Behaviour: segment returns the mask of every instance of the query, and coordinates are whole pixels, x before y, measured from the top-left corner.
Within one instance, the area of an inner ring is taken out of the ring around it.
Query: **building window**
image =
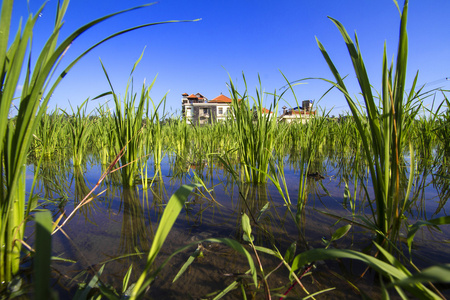
[[[223,114],[223,108],[219,108],[218,110],[218,114],[221,115]]]
[[[231,114],[231,109],[229,108],[227,108],[227,115]]]
[[[208,114],[208,109],[207,108],[203,108],[203,114],[206,114],[204,115]]]

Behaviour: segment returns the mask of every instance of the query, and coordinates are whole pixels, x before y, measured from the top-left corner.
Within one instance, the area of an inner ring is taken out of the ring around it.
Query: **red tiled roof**
[[[188,94],[187,93],[183,93],[182,96],[188,96]]]
[[[187,97],[189,98],[199,98],[193,94],[192,94]]]
[[[213,99],[208,102],[210,103],[231,103],[232,101],[231,99],[226,96],[225,96],[221,94],[222,95],[220,95]]]
[[[267,113],[265,114],[270,113],[274,113],[268,109],[264,108],[262,108],[262,113]]]

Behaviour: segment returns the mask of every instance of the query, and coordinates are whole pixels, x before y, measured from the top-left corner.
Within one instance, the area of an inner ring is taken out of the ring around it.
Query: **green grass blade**
[[[46,210],[45,211],[39,212],[35,214],[36,232],[36,253],[34,259],[34,277],[35,295],[36,299],[50,299],[50,270],[51,248],[51,241],[52,219],[51,213]]]
[[[418,221],[414,224],[408,228],[407,239],[407,243],[411,253],[412,243],[415,236],[415,235],[420,228],[420,227],[425,226],[433,226],[439,229],[437,226],[440,225],[446,225],[450,224],[450,216],[443,216],[445,217],[440,217],[435,219],[427,220],[422,220]]]
[[[201,256],[201,250],[199,246],[189,257],[188,259],[177,274],[176,275],[172,282],[173,283],[181,277],[181,276],[194,261],[200,254]]]
[[[132,271],[133,267],[133,265],[131,264],[125,276],[124,276],[122,288],[122,293],[125,293],[128,288],[128,286]]]
[[[425,269],[418,273],[413,274],[409,277],[404,279],[392,282],[389,286],[395,286],[406,287],[412,284],[433,282],[434,283],[450,283],[450,264],[445,264],[441,265],[436,265]]]
[[[223,243],[225,244],[242,254],[246,257],[250,267],[250,271],[252,276],[253,282],[257,287],[257,274],[255,266],[252,258],[248,251],[245,248],[245,247],[236,241],[235,240],[219,238],[211,238],[206,241]]]
[[[2,33],[0,36],[0,70],[4,70],[4,66],[7,61],[6,59],[8,43],[10,28],[11,18],[14,0],[5,0],[2,2],[2,6],[0,20],[0,32]],[[3,78],[0,79],[3,81]]]
[[[150,268],[163,245],[166,239],[185,203],[189,195],[195,187],[200,187],[199,185],[191,184],[183,185],[173,194],[168,203],[161,218],[157,231],[154,237],[152,245],[148,255],[146,267],[142,275],[140,276],[132,293],[129,299],[136,299],[142,295],[146,287],[147,286],[143,286]]]
[[[90,291],[97,286],[99,279],[99,277],[102,273],[104,269],[105,265],[102,265],[102,266],[100,269],[93,277],[89,282],[88,285],[81,289],[77,290],[76,294],[75,294],[73,299],[76,300],[82,300],[89,299],[88,296]]]
[[[384,261],[363,253],[351,250],[329,249],[314,249],[302,253],[296,256],[292,265],[292,271],[296,271],[300,268],[316,261],[340,258],[340,259],[344,258],[361,261],[369,266],[379,273],[388,278],[391,277],[395,280],[403,280],[409,277],[404,271]],[[415,284],[406,286],[405,289],[417,296],[423,299],[438,299],[438,296],[421,284],[419,282]]]

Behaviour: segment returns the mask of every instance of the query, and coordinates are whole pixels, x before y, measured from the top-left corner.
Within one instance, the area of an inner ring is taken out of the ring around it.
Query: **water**
[[[132,190],[122,189],[119,172],[115,172],[99,185],[93,195],[100,194],[78,210],[62,229],[53,236],[53,256],[63,259],[52,263],[53,288],[57,290],[61,298],[73,297],[79,283],[86,282],[104,265],[101,280],[121,292],[123,279],[130,265],[134,265],[130,282],[136,281],[142,270],[162,213],[169,198],[180,186],[193,180],[192,168],[200,175],[210,192],[203,189],[191,195],[172,229],[156,262],[157,267],[175,251],[186,245],[192,246],[171,259],[163,269],[147,294],[148,299],[185,299],[189,297],[196,299],[223,290],[236,279],[249,285],[250,279],[243,274],[249,269],[245,257],[225,245],[207,242],[202,242],[203,257],[197,259],[175,283],[171,281],[198,246],[198,241],[210,238],[228,238],[247,244],[242,238],[241,217],[244,212],[256,219],[265,205],[269,202],[269,209],[263,212],[258,221],[261,230],[254,226],[255,245],[279,249],[282,255],[292,243],[297,243],[297,254],[305,250],[324,247],[324,241],[329,240],[335,230],[348,223],[338,218],[343,217],[352,220],[351,204],[344,201],[346,174],[345,168],[330,159],[315,165],[313,172],[318,172],[323,175],[323,179],[312,177],[308,179],[308,197],[305,210],[300,215],[300,223],[295,224],[296,206],[300,176],[294,164],[285,163],[286,182],[292,204],[290,212],[287,208],[285,201],[272,183],[261,185],[239,185],[218,165],[185,165],[185,170],[192,169],[188,174],[174,170],[175,157],[166,157],[161,166],[161,174],[149,189],[143,190],[141,184]],[[74,170],[70,163],[47,162],[39,172],[36,191],[41,197],[42,206],[52,211],[54,221],[63,213],[65,220],[96,184],[105,169],[91,156],[83,168]],[[350,261],[318,263],[313,272],[301,281],[310,293],[329,287],[338,287],[327,294],[327,298],[360,298],[359,293],[339,277],[347,278],[366,293],[375,297],[379,295],[379,290],[373,283],[374,274],[367,273],[365,281],[357,278],[365,270],[365,266]],[[448,179],[437,176],[439,170],[423,170],[413,187],[415,201],[407,215],[411,224],[422,218],[434,218],[447,215]],[[450,251],[447,246],[450,235],[448,226],[441,226],[441,232],[425,227],[416,234],[414,249],[414,261],[419,267],[448,262]],[[271,289],[280,288],[277,292],[283,294],[290,288],[289,273],[278,258],[259,252],[265,274],[275,269],[267,281]],[[354,225],[347,236],[331,245],[336,248],[361,250],[370,245],[373,237],[373,232]],[[370,213],[370,207],[358,182],[355,205],[355,216]],[[265,297],[263,287],[256,289],[247,285],[247,291],[255,291],[257,299]],[[31,164],[28,168],[27,183],[30,188],[35,169]],[[305,292],[296,285],[289,296],[306,296]],[[231,298],[242,298],[241,290],[237,289],[227,296]],[[33,229],[31,221],[27,233],[31,244],[33,239]],[[354,191],[352,180],[347,180],[352,196]]]

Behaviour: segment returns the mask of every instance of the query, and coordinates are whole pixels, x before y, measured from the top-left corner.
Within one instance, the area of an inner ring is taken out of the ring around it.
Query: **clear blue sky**
[[[69,101],[75,106],[108,90],[108,85],[99,61],[100,57],[108,71],[117,92],[123,94],[132,66],[146,46],[145,54],[134,74],[135,89],[139,89],[144,79],[149,83],[158,75],[151,96],[157,102],[168,92],[166,107],[174,112],[181,109],[181,93],[201,93],[211,100],[222,93],[228,95],[227,83],[229,74],[243,92],[242,72],[245,74],[250,92],[253,96],[259,74],[266,93],[282,87],[286,83],[280,71],[291,81],[309,77],[333,78],[317,46],[316,37],[323,43],[340,71],[341,75],[352,74],[351,65],[345,45],[337,29],[327,16],[331,16],[343,23],[349,33],[357,32],[361,48],[372,83],[379,91],[383,45],[386,40],[388,56],[390,60],[396,53],[399,23],[399,14],[392,0],[334,0],[312,1],[288,0],[271,1],[261,0],[162,0],[155,5],[114,18],[95,27],[75,41],[64,59],[65,64],[78,55],[92,43],[119,30],[145,23],[169,20],[190,20],[201,18],[198,22],[161,25],[135,31],[109,41],[92,52],[76,65],[59,86],[49,102],[49,109],[68,108]],[[450,83],[444,79],[450,76],[450,26],[448,22],[450,0],[410,1],[408,22],[409,46],[408,83],[412,81],[415,72],[419,70],[419,84],[429,83],[428,89],[440,87],[449,88]],[[89,21],[107,14],[148,2],[142,1],[94,0],[75,0],[70,3],[61,38]],[[40,18],[35,34],[34,47],[38,49],[51,30],[57,1],[49,0]],[[317,101],[330,86],[320,80],[312,80],[295,88],[299,101],[309,99]],[[348,110],[344,97],[337,92],[332,92],[319,102],[320,106],[335,115]],[[19,17],[27,14],[27,0],[16,0],[14,8],[14,19],[17,25]],[[356,96],[358,92],[357,84],[351,76],[348,81],[351,92]],[[30,0],[30,10],[35,13],[44,1]],[[295,106],[293,99],[289,94],[286,98],[290,105]],[[91,103],[91,108],[96,107],[98,103]]]

